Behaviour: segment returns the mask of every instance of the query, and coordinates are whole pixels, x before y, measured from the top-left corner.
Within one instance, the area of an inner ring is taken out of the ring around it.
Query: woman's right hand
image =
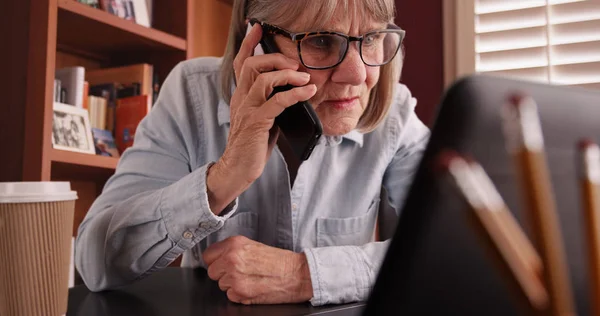
[[[274,124],[275,118],[286,108],[299,102],[309,100],[316,92],[316,85],[307,85],[311,77],[306,73],[297,71],[300,66],[299,62],[280,53],[257,56],[252,56],[254,48],[258,45],[262,35],[260,24],[255,24],[250,33],[246,36],[234,61],[233,66],[235,72],[237,87],[234,92],[230,104],[230,130],[225,152],[217,162],[209,169],[207,183],[210,208],[217,215],[232,201],[243,192],[261,175],[275,145],[278,137],[278,129]],[[268,100],[267,99],[275,87],[290,84],[297,87],[288,91],[278,93]]]

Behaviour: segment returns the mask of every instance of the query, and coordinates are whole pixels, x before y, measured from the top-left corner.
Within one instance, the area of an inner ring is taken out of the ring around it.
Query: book
[[[116,146],[113,136],[111,132],[107,130],[95,128],[92,128],[92,132],[97,156],[98,155],[119,158],[120,156],[119,152]]]
[[[102,129],[106,129],[106,121],[107,105],[107,101],[105,98],[94,96],[89,96],[89,105],[90,125],[94,128]]]
[[[118,82],[108,83],[98,84],[91,86],[89,94],[92,95],[105,98],[107,100],[106,121],[105,129],[110,131],[114,134],[115,130],[116,112],[117,91],[121,86]]]
[[[90,6],[94,8],[99,8],[99,4],[98,0],[76,0],[80,3]]]
[[[59,79],[55,79],[54,82],[54,99],[53,97],[54,102],[60,102],[61,90],[61,82]]]
[[[123,3],[125,11],[125,15],[124,19],[127,20],[131,21],[136,22],[136,18],[133,5],[132,0],[123,0]]]
[[[152,26],[153,24],[153,0],[144,0],[146,1],[147,11],[148,9],[149,25]]]
[[[141,95],[140,88],[140,83],[133,83],[133,84],[125,86],[118,88],[117,93],[117,99],[119,99],[133,96],[137,96]]]
[[[140,83],[140,94],[152,96],[153,66],[148,64],[136,64],[119,67],[98,69],[90,70],[85,73],[86,80],[89,82],[91,86],[109,83],[118,83],[122,85],[130,85],[134,83]]]
[[[142,95],[119,99],[117,100],[116,117],[116,126],[115,139],[119,152],[123,153],[127,148],[133,145],[135,133],[138,125],[141,121],[149,112],[151,108],[151,101],[149,95]]]
[[[101,9],[109,13],[122,18],[125,18],[126,14],[125,8],[125,4],[124,0],[100,0],[99,3]]]
[[[66,97],[67,93],[66,88],[62,87],[60,90],[59,102],[64,104],[71,105],[73,104],[67,104],[66,101]]]
[[[150,19],[149,12],[147,4],[147,0],[129,0],[133,7],[133,10],[135,14],[135,22],[140,25],[147,27],[150,27]]]
[[[82,99],[83,108],[86,109],[90,108],[89,107],[88,100],[89,102],[89,83],[86,81],[84,81],[84,85]]]
[[[59,69],[55,71],[55,78],[61,80],[61,88],[64,88],[66,91],[66,98],[64,103],[69,104],[75,106],[79,108],[83,108],[83,95],[85,76],[85,68],[80,66],[70,67]]]

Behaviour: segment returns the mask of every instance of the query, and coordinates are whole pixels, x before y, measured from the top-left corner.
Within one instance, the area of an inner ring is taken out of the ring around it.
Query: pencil
[[[549,294],[550,303],[549,308],[550,315],[559,316],[575,315],[575,311],[565,258],[561,233],[552,190],[550,177],[547,166],[540,120],[535,102],[531,97],[513,96],[503,110],[503,120],[505,136],[509,150],[513,157],[521,185],[526,212],[532,229],[533,242],[539,252],[543,265],[543,282]]]
[[[458,191],[470,207],[469,215],[486,246],[491,252],[502,271],[508,278],[509,284],[529,313],[537,314],[542,311],[547,309],[548,301],[548,294],[541,280],[539,273],[541,261],[535,250],[517,223],[489,178],[478,164],[473,162],[469,163],[454,153],[447,152],[440,156],[439,162],[451,177]]]
[[[588,254],[588,267],[590,275],[591,286],[590,290],[592,315],[596,316],[600,316],[600,213],[600,150],[598,145],[586,140],[582,140],[579,145],[579,154],[580,185],[582,196],[583,215],[585,226],[585,239],[587,240]]]

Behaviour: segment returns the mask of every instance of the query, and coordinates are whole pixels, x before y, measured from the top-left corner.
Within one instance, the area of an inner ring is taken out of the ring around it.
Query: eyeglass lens
[[[334,66],[340,62],[346,53],[348,46],[348,41],[345,37],[334,34],[318,34],[308,36],[300,41],[300,50],[302,60],[306,66],[317,68],[325,68]],[[395,55],[401,43],[401,34],[391,31],[378,31],[365,34],[361,43],[360,52],[364,63],[371,66],[378,66],[388,63]]]

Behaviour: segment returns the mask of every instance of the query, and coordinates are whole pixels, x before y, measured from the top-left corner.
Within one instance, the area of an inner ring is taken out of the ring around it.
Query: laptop
[[[442,149],[451,149],[469,155],[478,161],[489,175],[511,211],[531,239],[528,223],[523,219],[523,208],[514,167],[505,146],[501,123],[500,110],[511,93],[520,92],[533,97],[538,104],[544,136],[547,156],[567,260],[572,291],[578,315],[588,315],[590,310],[589,283],[582,216],[577,178],[576,147],[580,138],[587,137],[600,143],[600,92],[578,88],[547,85],[482,75],[474,75],[457,81],[444,95],[428,146],[400,215],[396,230],[370,297],[361,312],[366,315],[514,315],[523,311],[497,266],[492,260],[476,232],[467,220],[468,207],[447,180],[435,174],[432,168],[434,159]]]

